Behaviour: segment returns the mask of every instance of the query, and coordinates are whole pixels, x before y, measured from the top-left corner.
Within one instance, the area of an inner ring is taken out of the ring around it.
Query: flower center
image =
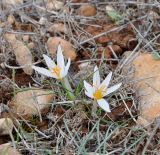
[[[97,100],[102,98],[103,97],[102,93],[102,89],[98,89],[94,91],[96,92],[93,93],[94,100],[95,98]]]
[[[103,84],[101,87],[95,89],[95,92],[93,94],[94,99],[98,100],[102,98],[103,98],[103,94],[106,90],[106,88]]]
[[[55,74],[56,74],[56,75],[58,79],[62,79],[60,74],[61,68],[57,65],[51,69],[51,72]]]

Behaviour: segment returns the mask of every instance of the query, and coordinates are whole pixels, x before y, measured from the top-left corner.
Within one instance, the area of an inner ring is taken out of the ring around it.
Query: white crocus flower
[[[105,111],[107,112],[111,112],[109,105],[109,103],[102,97],[106,97],[104,96],[108,95],[113,92],[120,88],[121,84],[121,83],[115,85],[109,88],[108,89],[109,83],[110,81],[112,76],[112,72],[111,71],[102,83],[100,83],[100,77],[98,68],[97,65],[94,69],[93,81],[93,85],[90,84],[85,81],[84,80],[85,93],[87,96],[97,101],[99,106]]]
[[[48,67],[48,69],[42,68],[43,67],[32,66],[32,68],[41,74],[42,74],[49,77],[55,78],[60,80],[66,76],[68,72],[68,70],[70,66],[71,62],[70,58],[69,58],[67,63],[65,67],[64,59],[64,55],[63,57],[61,46],[59,44],[57,51],[57,64],[55,64],[55,63],[51,58],[44,54],[43,53],[43,57]]]

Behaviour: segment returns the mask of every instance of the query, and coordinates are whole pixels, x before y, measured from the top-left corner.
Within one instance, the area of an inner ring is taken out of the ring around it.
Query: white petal
[[[89,94],[93,94],[93,87],[88,83],[84,80],[84,85],[85,89]]]
[[[86,91],[85,90],[85,94],[90,98],[93,98],[93,94]]]
[[[103,96],[105,96],[115,91],[120,88],[120,87],[122,83],[118,83],[120,84],[117,84],[107,89],[107,90],[104,94]]]
[[[50,71],[44,68],[40,67],[32,66],[33,69],[41,74],[45,75],[46,76],[56,78]]]
[[[101,100],[97,100],[98,104],[103,110],[107,112],[111,112],[109,105],[109,103],[104,99],[99,99]]]
[[[99,70],[97,66],[96,65],[94,69],[93,80],[93,86],[99,86],[100,84],[100,79]]]
[[[105,79],[101,84],[102,88],[104,86],[107,88],[109,86],[109,82],[110,82],[112,76],[112,72],[110,72]]]
[[[62,53],[62,50],[60,44],[58,45],[57,54],[57,64],[61,69],[63,73],[64,71],[65,66],[64,63],[64,57]]]
[[[71,62],[71,59],[69,58],[67,63],[65,67],[64,74],[63,76],[66,76],[68,72]]]
[[[49,69],[53,68],[55,65],[54,61],[49,57],[47,55],[43,54],[43,57]]]

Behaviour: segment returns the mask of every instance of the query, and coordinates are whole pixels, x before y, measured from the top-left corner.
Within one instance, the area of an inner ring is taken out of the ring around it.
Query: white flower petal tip
[[[68,62],[72,63],[71,62],[71,58],[68,58]]]
[[[94,68],[94,72],[98,70],[97,64]]]
[[[112,78],[112,74],[114,73],[110,72],[107,76],[109,83],[111,79]]]
[[[62,52],[61,44],[59,43],[58,45],[57,52]]]
[[[55,67],[55,62],[49,57],[47,55],[43,54],[43,57],[47,65],[50,70],[54,67]]]
[[[52,75],[52,73],[48,70],[44,68],[35,66],[32,66],[33,69],[43,75],[50,77],[54,77],[54,75]]]
[[[49,57],[45,54],[43,54],[43,57]]]
[[[50,60],[52,59],[48,56],[44,54],[43,53],[43,57],[46,62],[49,60]]]
[[[121,83],[114,85],[118,88],[115,90],[117,90],[121,87],[122,83]]]
[[[62,53],[61,47],[62,46],[58,45],[57,54],[57,64],[61,69],[61,77],[63,78],[65,74],[65,68],[64,57]]]
[[[59,62],[64,63],[64,58],[61,45],[59,43],[57,50],[57,64]]]
[[[110,72],[101,84],[101,86],[106,85],[104,86],[108,87],[112,77],[112,72]]]
[[[94,69],[93,80],[93,85],[97,87],[98,86],[100,85],[100,77],[99,70],[97,66],[96,65]]]
[[[105,96],[110,94],[118,90],[122,84],[123,83],[118,83],[120,84],[117,84],[107,89],[106,93],[103,95]]]
[[[109,105],[109,104],[106,100],[102,99],[98,100],[97,101],[99,106],[106,112],[111,112]]]

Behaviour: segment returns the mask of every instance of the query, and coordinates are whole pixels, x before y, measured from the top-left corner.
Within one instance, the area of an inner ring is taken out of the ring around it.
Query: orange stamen
[[[104,86],[99,87],[101,88],[96,88],[95,92],[93,94],[94,99],[97,100],[101,99],[103,96],[103,92],[106,91],[106,87]]]
[[[56,66],[52,68],[51,72],[55,74],[57,74],[55,75],[59,78],[57,79],[62,79],[60,73],[61,69],[57,64]]]

